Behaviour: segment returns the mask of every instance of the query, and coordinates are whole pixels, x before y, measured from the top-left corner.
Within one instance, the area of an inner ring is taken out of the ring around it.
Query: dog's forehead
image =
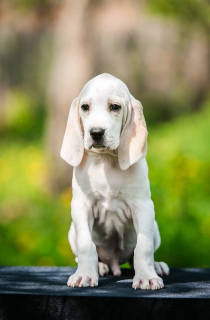
[[[88,81],[82,90],[80,94],[80,100],[84,98],[92,100],[97,99],[108,99],[111,97],[118,97],[122,99],[128,99],[128,98],[130,94],[128,89],[124,82],[113,76],[108,74],[102,74]]]

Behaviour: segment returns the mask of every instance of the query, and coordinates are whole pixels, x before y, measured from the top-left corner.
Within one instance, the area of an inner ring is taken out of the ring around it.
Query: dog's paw
[[[157,274],[161,276],[166,275],[168,276],[170,272],[170,270],[167,264],[163,262],[155,262],[154,265],[155,270]]]
[[[137,289],[141,289],[150,290],[148,289],[155,290],[162,289],[164,286],[163,281],[160,277],[150,278],[152,279],[146,278],[142,279],[138,277],[134,277],[133,279],[133,283],[132,287],[136,290]]]
[[[100,276],[103,276],[108,274],[109,273],[109,269],[108,265],[102,262],[98,262],[98,271]]]
[[[75,273],[69,277],[67,284],[70,287],[89,287],[89,286],[93,287],[98,286],[98,276],[97,274],[87,275],[82,275]]]

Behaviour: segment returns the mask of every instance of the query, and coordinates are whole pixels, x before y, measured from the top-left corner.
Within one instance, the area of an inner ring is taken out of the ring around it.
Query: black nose
[[[90,131],[90,133],[91,137],[95,140],[99,140],[103,137],[105,130],[101,128],[92,128]]]

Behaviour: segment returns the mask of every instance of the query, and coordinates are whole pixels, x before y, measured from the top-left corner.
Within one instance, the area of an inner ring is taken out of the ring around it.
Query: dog
[[[72,249],[78,263],[77,271],[69,277],[67,285],[71,287],[93,287],[98,285],[99,273],[102,277],[110,271],[117,276],[121,275],[120,265],[131,260],[135,271],[132,287],[136,289],[160,289],[164,287],[163,280],[160,276],[169,274],[169,268],[165,262],[154,262],[154,251],[158,249],[161,241],[158,227],[155,217],[154,205],[151,196],[146,158],[147,150],[147,139],[148,133],[141,103],[132,96],[124,82],[114,76],[105,73],[97,76],[86,83],[79,96],[72,103],[70,110],[60,155],[69,164],[74,167],[72,182],[72,190],[73,194],[71,208],[72,221],[68,237]]]

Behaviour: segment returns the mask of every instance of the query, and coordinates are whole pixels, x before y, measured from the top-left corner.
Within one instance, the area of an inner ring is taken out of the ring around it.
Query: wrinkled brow
[[[120,105],[124,105],[125,103],[125,99],[122,99],[122,97],[120,97],[117,95],[113,95],[109,97],[107,102],[110,103],[108,104],[115,103]]]
[[[92,98],[81,98],[80,103],[79,101],[79,105],[87,104],[90,105],[92,104]]]

